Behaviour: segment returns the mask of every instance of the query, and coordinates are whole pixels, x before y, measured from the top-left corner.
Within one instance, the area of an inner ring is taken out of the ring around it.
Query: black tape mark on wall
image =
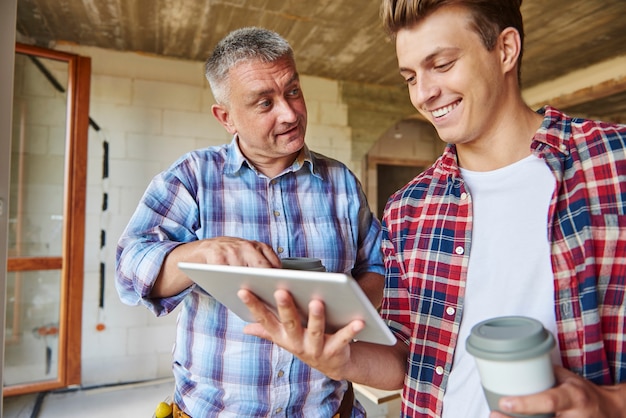
[[[40,71],[46,78],[55,89],[61,93],[65,93],[66,91],[65,89],[54,76],[41,62],[38,58],[33,56],[28,56],[33,63]],[[100,131],[99,125],[89,116],[89,123],[96,131]]]
[[[108,141],[104,140],[103,143],[103,152],[102,173],[103,181],[109,177],[109,145]],[[104,261],[101,261],[100,266],[100,308],[104,307],[105,279],[105,270],[106,270]],[[102,202],[102,213],[106,212],[108,208],[108,193],[103,191]],[[103,229],[101,229],[101,253],[106,245],[106,231]]]
[[[103,179],[105,179],[109,177],[109,144],[107,140],[103,141]]]
[[[37,57],[29,56],[30,59],[33,63],[57,91],[61,93],[66,93],[65,89],[54,76]],[[100,278],[99,301],[100,308],[104,308],[105,280],[105,264],[102,260],[100,263]],[[103,142],[104,151],[103,160],[103,179],[108,178],[109,163],[108,165],[109,155],[109,144],[105,139]],[[106,244],[106,231],[101,228],[101,253]],[[90,116],[89,118],[89,124],[95,131],[100,132],[101,128]],[[108,194],[105,192],[103,196],[103,201],[102,212],[106,211],[108,207]]]
[[[99,286],[100,284],[99,301],[99,306],[100,308],[104,308],[104,295],[105,275],[105,265],[102,261],[100,264],[100,281]]]
[[[65,89],[58,81],[41,62],[37,57],[32,56],[28,55],[30,59],[33,63],[42,73],[52,85],[56,90],[62,93],[65,93]]]

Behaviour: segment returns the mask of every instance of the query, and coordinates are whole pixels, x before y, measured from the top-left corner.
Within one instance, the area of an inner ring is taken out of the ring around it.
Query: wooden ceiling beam
[[[551,99],[549,104],[556,108],[563,109],[592,101],[605,98],[626,91],[626,77],[620,77],[619,79],[613,80],[608,80],[589,87],[583,88],[574,92],[562,95]]]
[[[580,70],[574,71],[562,77],[539,84],[523,90],[523,96],[526,102],[533,108],[538,108],[544,105],[549,104],[558,108],[566,108],[606,97],[626,91],[626,56],[621,56]]]

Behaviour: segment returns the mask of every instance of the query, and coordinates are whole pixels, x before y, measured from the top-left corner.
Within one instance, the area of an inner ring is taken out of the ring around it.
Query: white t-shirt
[[[473,225],[467,280],[461,325],[452,368],[443,402],[443,418],[474,417],[488,417],[489,410],[480,385],[480,380],[473,357],[465,351],[465,342],[473,326],[479,322],[492,317],[508,315],[522,315],[532,317],[540,321],[556,336],[556,324],[554,308],[554,291],[547,223],[549,206],[555,187],[555,179],[544,161],[534,156],[530,156],[509,166],[489,172],[475,172],[462,169],[462,174],[472,199]],[[560,362],[557,350],[553,350],[553,360]]]

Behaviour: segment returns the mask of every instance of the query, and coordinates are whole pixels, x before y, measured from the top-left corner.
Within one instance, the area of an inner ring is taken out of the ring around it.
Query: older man
[[[206,64],[206,75],[217,103],[212,108],[213,115],[234,138],[230,144],[190,152],[153,179],[119,242],[117,257],[117,287],[122,300],[130,305],[143,304],[157,315],[165,315],[182,303],[174,352],[175,410],[196,418],[219,417],[361,417],[365,412],[352,395],[350,385],[344,380],[332,380],[274,344],[242,333],[246,323],[191,282],[177,267],[179,261],[274,268],[281,267],[281,257],[315,257],[321,259],[327,271],[352,273],[373,303],[378,305],[382,297],[383,279],[380,224],[371,213],[358,180],[343,164],[309,150],[305,144],[307,113],[291,46],[276,33],[258,28],[244,28],[231,33],[218,44]]]

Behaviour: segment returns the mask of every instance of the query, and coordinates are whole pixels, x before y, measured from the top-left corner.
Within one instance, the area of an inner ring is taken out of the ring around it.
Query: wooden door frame
[[[89,118],[89,105],[91,66],[91,58],[17,43],[15,49],[17,53],[66,62],[68,67],[66,145],[63,210],[63,248],[61,257],[29,257],[7,258],[7,271],[61,270],[61,280],[59,326],[59,363],[56,379],[44,381],[7,386],[3,388],[3,396],[9,396],[51,390],[79,384],[81,380],[82,307],[83,291],[86,195],[87,153]]]
[[[364,186],[370,208],[375,213],[377,212],[378,204],[378,166],[381,165],[404,166],[423,167],[428,167],[432,165],[432,161],[423,159],[379,157],[377,156],[368,154],[364,160],[365,166],[363,170],[365,174]]]

